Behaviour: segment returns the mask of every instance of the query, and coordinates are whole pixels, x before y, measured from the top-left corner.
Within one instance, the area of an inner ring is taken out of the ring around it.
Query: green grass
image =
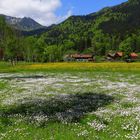
[[[139,113],[140,90],[139,86],[140,82],[140,63],[134,63],[130,64],[124,63],[61,63],[35,64],[20,63],[13,67],[8,63],[0,62],[0,72],[2,76],[0,78],[0,140],[67,140],[124,140],[135,139],[140,140],[140,127],[139,122],[140,118]]]
[[[1,80],[0,85],[0,90],[2,90],[6,88],[7,84],[7,82],[2,82]]]
[[[140,71],[140,63],[136,62],[134,63],[116,62],[110,63],[112,62],[104,63],[82,63],[84,62],[79,63],[75,62],[69,63],[41,63],[31,63],[19,62],[17,65],[13,66],[10,63],[6,62],[0,62],[0,71],[1,73],[12,72],[10,73],[17,72],[60,72],[62,73],[67,71],[68,72],[82,72],[97,71],[101,72],[110,71],[127,73],[134,73],[132,72],[139,73]]]

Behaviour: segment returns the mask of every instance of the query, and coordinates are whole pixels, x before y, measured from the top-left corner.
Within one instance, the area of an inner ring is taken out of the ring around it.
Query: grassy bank
[[[117,62],[113,63],[109,62],[110,63],[42,63],[44,64],[38,63],[19,63],[15,66],[11,66],[11,64],[9,63],[4,62],[0,62],[0,72],[36,72],[42,71],[46,72],[48,71],[52,72],[70,71],[68,72],[75,71],[114,71],[131,72],[139,72],[140,70],[140,63],[121,63]]]

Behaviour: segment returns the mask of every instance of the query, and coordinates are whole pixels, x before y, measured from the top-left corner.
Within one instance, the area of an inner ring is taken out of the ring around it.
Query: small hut
[[[76,61],[81,62],[79,61],[84,62],[88,62],[93,61],[93,55],[89,54],[75,54],[71,55],[71,57],[72,58]]]
[[[114,56],[114,58],[122,58],[123,56],[123,52],[116,52]]]
[[[133,59],[137,59],[138,58],[138,54],[137,54],[133,52],[133,53],[130,54],[130,58]]]
[[[67,55],[64,57],[64,61],[71,61],[84,62],[90,62],[94,61],[93,56],[94,55],[88,54],[70,54],[72,55]]]
[[[118,52],[114,53],[108,53],[107,56],[107,60],[111,60],[109,61],[113,60],[120,59],[123,57],[123,52]]]

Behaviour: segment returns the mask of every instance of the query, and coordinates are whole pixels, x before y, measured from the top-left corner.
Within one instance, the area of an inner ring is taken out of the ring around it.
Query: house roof
[[[71,57],[74,58],[92,58],[94,56],[90,54],[72,54]]]
[[[121,57],[123,56],[123,52],[116,52],[116,56],[117,55]]]
[[[133,57],[138,57],[138,54],[134,53],[131,53],[130,56]]]
[[[116,56],[115,55],[115,53],[108,53],[107,56],[112,57]]]

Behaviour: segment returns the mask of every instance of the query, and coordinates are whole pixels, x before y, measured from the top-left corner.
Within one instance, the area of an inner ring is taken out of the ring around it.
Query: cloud
[[[58,23],[64,20],[69,17],[72,13],[72,12],[70,9],[65,15],[59,16],[56,15],[56,10],[62,6],[61,0],[0,0],[0,13],[3,14],[11,16],[22,17],[30,17],[34,19],[40,23],[44,25],[49,25]]]
[[[59,23],[63,21],[72,15],[72,10],[71,9],[67,11],[66,15],[62,16],[58,16],[57,19],[57,23]]]

